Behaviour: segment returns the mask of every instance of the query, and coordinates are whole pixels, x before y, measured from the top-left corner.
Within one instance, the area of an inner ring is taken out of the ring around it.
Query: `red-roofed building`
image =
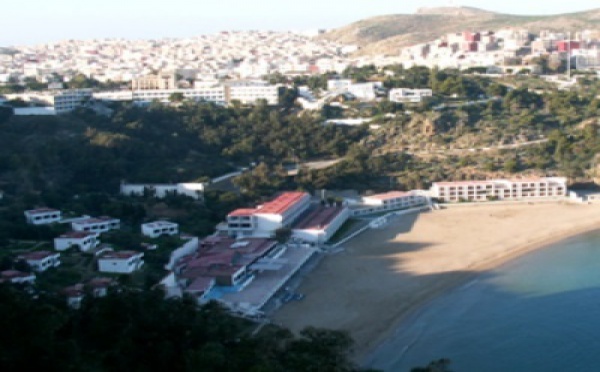
[[[99,242],[98,238],[99,234],[94,232],[84,231],[72,231],[64,234],[54,239],[54,246],[57,251],[64,251],[68,249],[73,247],[77,247],[81,252],[86,252],[98,246]]]
[[[58,267],[60,264],[60,253],[53,252],[47,251],[37,251],[33,252],[22,254],[17,257],[17,259],[26,261],[32,269],[38,272],[42,272],[54,267]]]
[[[34,273],[28,273],[16,270],[6,270],[0,272],[0,283],[7,283],[5,282],[16,284],[34,284],[36,277]]]
[[[40,209],[28,210],[24,212],[28,224],[38,225],[49,224],[61,221],[61,211],[55,209],[45,208],[38,208]]]
[[[311,243],[325,243],[331,238],[350,216],[350,212],[348,208],[344,207],[330,206],[320,206],[311,210],[300,218],[298,222],[292,227],[292,237]]]
[[[237,286],[249,283],[253,275],[252,265],[263,259],[275,259],[286,250],[282,247],[278,247],[276,241],[263,238],[246,238],[238,240],[226,237],[209,237],[199,243],[199,248],[196,254],[179,261],[176,268],[181,277],[193,283],[198,278],[214,278],[216,284],[223,286]]]
[[[144,253],[133,251],[115,251],[113,252],[108,252],[102,255],[98,260],[99,271],[109,273],[129,274],[137,270],[142,267],[144,263],[143,259]]]
[[[310,205],[310,194],[303,192],[285,192],[274,199],[254,209],[239,209],[232,212],[227,216],[227,229],[230,236],[235,237],[253,236],[258,237],[271,237],[277,229],[284,227],[289,227],[301,214],[307,210]]]

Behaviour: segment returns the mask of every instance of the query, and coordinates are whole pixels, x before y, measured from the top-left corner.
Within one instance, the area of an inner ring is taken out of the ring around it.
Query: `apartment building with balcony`
[[[116,252],[109,252],[102,255],[98,260],[98,268],[100,272],[108,273],[129,274],[140,269],[144,263],[143,259],[144,253],[133,251],[118,251]]]
[[[393,191],[381,194],[377,194],[363,197],[361,203],[352,207],[352,215],[357,216],[366,215],[396,210],[413,208],[426,205],[428,202],[428,198],[421,192],[415,190],[406,192],[400,191]]]
[[[430,190],[431,197],[436,198],[441,201],[446,202],[473,201],[504,200],[513,200],[543,198],[553,198],[566,197],[568,193],[566,178],[556,177],[543,177],[541,178],[515,179],[505,179],[482,181],[444,182],[437,182],[433,184]]]
[[[99,243],[100,243],[98,239],[99,235],[97,232],[87,231],[71,231],[54,238],[54,246],[55,250],[60,251],[64,251],[71,248],[76,247],[82,252],[87,252],[97,247]]]

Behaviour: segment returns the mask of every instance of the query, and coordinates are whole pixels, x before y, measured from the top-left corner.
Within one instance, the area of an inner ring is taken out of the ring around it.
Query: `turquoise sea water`
[[[382,345],[366,361],[366,365],[386,371],[409,371],[411,367],[427,365],[429,361],[444,357],[452,360],[451,370],[457,372],[511,372],[600,371],[600,231],[565,240],[527,255],[487,273],[459,288],[433,301],[411,317]]]

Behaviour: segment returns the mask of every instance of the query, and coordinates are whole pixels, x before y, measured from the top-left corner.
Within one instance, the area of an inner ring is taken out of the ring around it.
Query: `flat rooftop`
[[[311,248],[288,248],[286,252],[278,260],[286,261],[280,270],[275,271],[267,270],[257,274],[253,281],[245,288],[239,292],[229,293],[224,294],[218,299],[234,307],[240,307],[246,309],[260,310],[277,292],[304,264],[316,251]]]
[[[315,208],[310,210],[306,213],[299,219],[297,223],[292,226],[292,229],[305,230],[320,230],[324,229],[338,216],[342,213],[345,207],[328,207],[320,205]]]

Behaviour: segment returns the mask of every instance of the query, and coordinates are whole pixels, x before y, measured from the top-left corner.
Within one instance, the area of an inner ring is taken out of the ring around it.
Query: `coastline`
[[[459,208],[405,216],[393,220],[383,229],[370,230],[345,245],[345,252],[327,257],[298,290],[308,296],[302,303],[288,304],[274,315],[274,320],[296,331],[310,325],[347,331],[355,338],[354,360],[362,362],[393,334],[401,325],[434,299],[465,284],[483,274],[519,257],[571,237],[600,229],[600,210],[597,206],[561,204],[508,206],[480,205],[473,208]],[[532,233],[523,225],[532,223]]]
[[[553,235],[544,239],[511,249],[507,254],[499,256],[472,266],[473,272],[468,273],[452,282],[444,282],[438,287],[429,288],[429,292],[424,293],[422,297],[414,300],[409,308],[399,313],[393,323],[389,325],[389,328],[372,341],[371,346],[367,349],[359,350],[355,350],[354,359],[362,365],[384,343],[406,322],[418,316],[421,310],[443,295],[456,290],[472,281],[482,277],[486,271],[498,269],[504,265],[536,251],[540,250],[561,242],[570,238],[600,230],[600,227],[595,224],[591,226],[583,226],[578,229],[573,229],[563,233]]]

